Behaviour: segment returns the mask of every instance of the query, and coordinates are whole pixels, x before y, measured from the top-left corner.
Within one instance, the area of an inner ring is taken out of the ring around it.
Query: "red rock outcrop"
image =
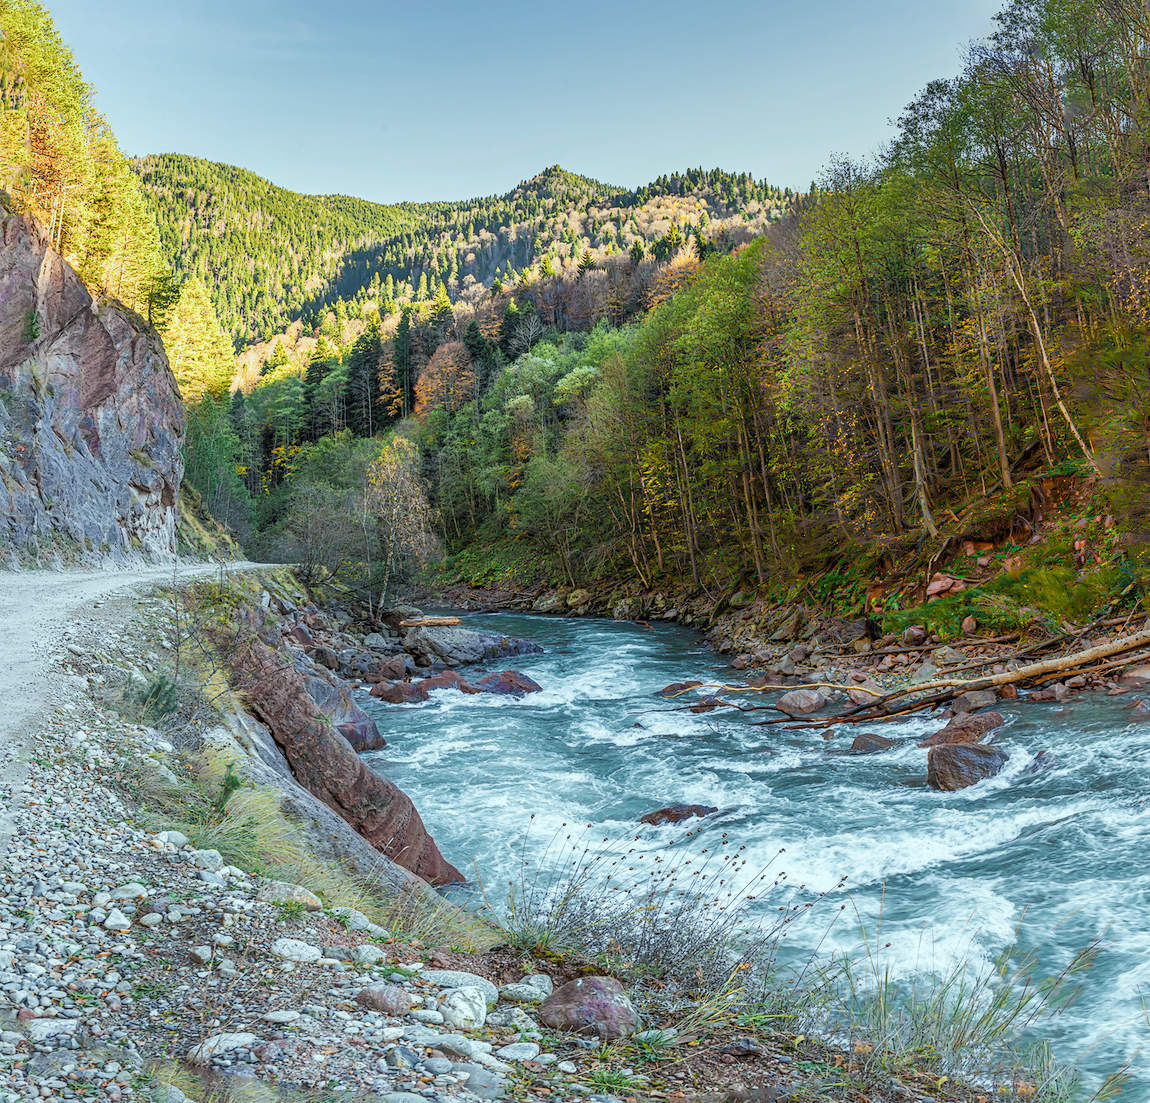
[[[432,884],[446,884],[466,879],[442,855],[409,798],[391,782],[373,772],[340,734],[334,731],[309,694],[302,675],[256,637],[242,635],[224,646],[236,687],[241,691],[249,708],[269,728],[298,782],[342,817],[358,833],[395,862]]]
[[[87,558],[123,558],[132,554],[166,555],[175,550],[176,497],[183,470],[180,452],[185,423],[177,386],[158,337],[124,307],[95,301],[70,265],[49,247],[46,231],[30,216],[0,217],[0,442],[0,544],[22,557],[41,559],[48,545],[75,549]]]

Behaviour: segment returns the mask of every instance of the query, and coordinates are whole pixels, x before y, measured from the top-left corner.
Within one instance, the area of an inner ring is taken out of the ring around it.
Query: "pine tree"
[[[206,289],[200,281],[193,278],[185,282],[161,332],[168,358],[186,403],[195,404],[207,395],[221,397],[228,394],[235,368],[232,344],[219,325]]]

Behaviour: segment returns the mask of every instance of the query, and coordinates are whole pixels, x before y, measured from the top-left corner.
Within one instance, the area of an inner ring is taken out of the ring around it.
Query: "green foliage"
[[[957,594],[947,594],[925,605],[888,613],[884,619],[884,629],[896,633],[911,625],[921,625],[946,640],[962,635],[962,623],[966,617],[973,616],[982,628],[1004,631],[1016,631],[1037,625],[1047,630],[1060,630],[1063,624],[1083,624],[1102,613],[1110,603],[1120,596],[1124,574],[1120,567],[1112,564],[1083,574],[1064,564],[1028,567],[1014,573],[1002,573],[983,585],[973,586]]]
[[[26,313],[23,335],[25,342],[29,343],[33,342],[39,338],[41,331],[38,313],[34,310],[31,310]]]
[[[5,0],[0,6],[0,185],[8,191],[13,209],[33,213],[47,229],[52,247],[71,260],[89,287],[116,297],[148,317],[153,286],[163,275],[155,224],[144,206],[141,190],[104,119],[94,107],[92,91],[44,6],[34,0]]]
[[[156,723],[176,712],[179,705],[179,687],[173,678],[166,674],[160,673],[153,676],[142,689],[139,695],[139,702],[149,722]]]

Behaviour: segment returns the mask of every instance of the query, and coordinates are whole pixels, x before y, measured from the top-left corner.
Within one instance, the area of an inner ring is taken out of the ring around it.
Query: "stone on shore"
[[[616,979],[600,976],[576,978],[557,989],[539,1008],[539,1018],[543,1025],[559,1030],[594,1035],[605,1041],[629,1037],[638,1029],[638,1014],[622,985]]]

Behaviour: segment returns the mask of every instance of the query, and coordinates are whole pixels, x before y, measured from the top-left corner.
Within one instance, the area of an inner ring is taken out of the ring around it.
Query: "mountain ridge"
[[[382,203],[350,196],[293,192],[245,168],[181,154],[151,154],[131,162],[158,228],[164,255],[179,277],[197,276],[209,288],[217,313],[238,350],[303,319],[310,326],[342,300],[351,312],[369,301],[389,312],[404,302],[426,300],[442,284],[452,299],[480,295],[498,282],[513,279],[548,258],[553,268],[576,264],[587,251],[595,261],[639,247],[643,254],[674,224],[685,233],[733,234],[744,226],[758,232],[786,210],[794,194],[744,173],[697,169],[663,175],[637,189],[619,188],[552,164],[502,194],[449,201]]]

